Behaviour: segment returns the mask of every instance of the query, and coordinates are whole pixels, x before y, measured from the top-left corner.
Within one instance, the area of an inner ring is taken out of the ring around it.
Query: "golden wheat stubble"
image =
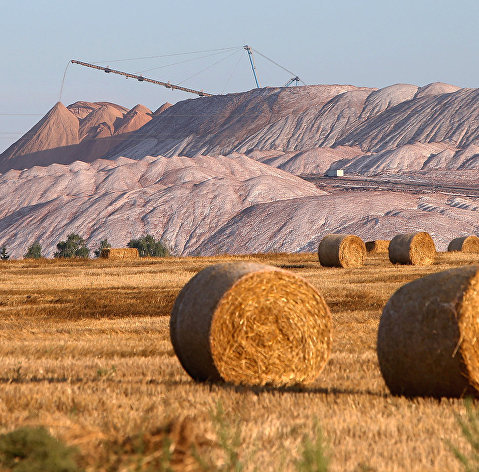
[[[318,376],[328,359],[331,348],[331,317],[325,301],[315,288],[301,278],[287,271],[261,264],[241,262],[211,266],[196,275],[184,288],[178,297],[173,310],[170,325],[172,344],[181,363],[190,376],[197,380],[222,380],[236,384],[282,386],[313,382]]]

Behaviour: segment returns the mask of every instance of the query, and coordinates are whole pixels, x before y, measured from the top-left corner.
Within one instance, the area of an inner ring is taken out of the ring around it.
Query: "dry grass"
[[[331,471],[362,471],[366,465],[376,471],[460,471],[461,467],[447,447],[446,439],[466,449],[453,413],[465,414],[461,400],[408,399],[390,396],[380,373],[376,355],[376,336],[381,309],[392,293],[406,282],[440,270],[479,261],[479,255],[449,253],[439,255],[433,266],[392,266],[385,255],[370,256],[360,269],[337,269],[320,267],[316,254],[143,260],[117,262],[105,260],[83,261],[9,261],[0,263],[0,354],[2,361],[0,372],[0,423],[4,432],[26,425],[44,425],[68,443],[79,446],[87,470],[130,470],[125,446],[140,435],[150,438],[184,418],[191,418],[204,454],[216,455],[210,412],[221,401],[227,418],[242,424],[242,457],[255,456],[254,462],[266,471],[276,471],[282,461],[290,471],[304,433],[312,431],[317,416],[332,455]],[[240,259],[255,260],[285,268],[303,276],[323,294],[331,309],[334,324],[332,356],[316,383],[305,389],[267,389],[195,384],[183,370],[174,355],[168,333],[169,313],[177,292],[197,272],[210,264]],[[191,461],[179,462],[179,470],[192,470]],[[105,464],[115,464],[116,469],[107,469]]]

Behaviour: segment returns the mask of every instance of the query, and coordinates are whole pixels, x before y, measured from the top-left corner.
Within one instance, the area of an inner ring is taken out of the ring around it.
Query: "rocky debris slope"
[[[85,102],[79,101],[66,107],[59,102],[30,130],[15,143],[0,155],[0,171],[28,168],[38,165],[49,165],[53,163],[68,164],[77,160],[90,162],[106,154],[124,140],[133,132],[140,128],[152,119],[153,113],[147,108],[140,104],[130,110],[126,108],[107,102]],[[168,108],[166,103],[158,113]]]
[[[363,153],[375,153],[417,143],[444,143],[454,149],[463,149],[477,141],[479,134],[479,89],[462,89],[446,84],[435,83],[421,88],[407,84],[398,84],[378,90],[349,86],[316,86],[256,89],[245,93],[186,100],[175,105],[143,127],[141,131],[144,142],[133,141],[124,143],[114,151],[133,158],[140,158],[146,155],[180,155],[192,156],[199,153],[220,154],[275,151],[294,153],[320,148],[334,148],[338,146],[359,147]]]
[[[444,249],[453,237],[479,232],[478,199],[437,195],[419,195],[385,191],[341,192],[330,195],[302,179],[244,156],[233,157],[216,156],[178,157],[146,157],[138,161],[122,157],[115,160],[97,160],[92,163],[75,162],[67,166],[57,164],[20,171],[12,170],[0,176],[0,245],[6,245],[15,257],[21,257],[35,240],[39,240],[47,256],[52,256],[57,243],[73,231],[85,238],[91,248],[96,248],[100,240],[107,238],[115,247],[122,247],[131,239],[148,233],[164,240],[176,255],[186,255],[280,251],[314,251],[321,237],[328,232],[354,233],[366,239],[391,238],[396,232],[426,230],[432,234],[439,248]]]
[[[478,200],[437,195],[424,196],[398,192],[376,191],[374,192],[342,192],[337,194],[280,201],[267,204],[257,204],[244,210],[229,221],[220,229],[199,245],[198,250],[201,254],[267,252],[287,252],[316,251],[322,237],[327,233],[356,234],[365,240],[389,239],[401,232],[428,231],[432,236],[439,250],[446,250],[449,241],[460,235],[479,234],[479,221]]]
[[[79,140],[79,119],[65,107],[62,103],[58,102],[40,121],[16,142],[5,151],[1,155],[3,161],[11,160],[17,156],[34,153],[36,152],[59,147],[78,144]]]
[[[393,149],[403,145],[418,142],[422,143],[445,142],[457,147],[465,147],[476,141],[479,137],[479,89],[460,89],[458,91],[433,95],[428,94],[403,102],[360,124],[345,134],[340,140],[340,144],[347,145],[360,145],[363,150],[372,151],[380,151]]]
[[[140,105],[129,111],[114,104],[78,102],[66,108],[59,103],[29,132],[0,156],[0,170],[58,163],[68,164],[76,160],[90,162],[98,157],[113,158],[121,156],[138,159],[148,156],[183,156],[244,154],[260,161],[298,175],[321,174],[328,170],[343,168],[346,172],[369,175],[416,170],[439,169],[461,170],[479,168],[479,89],[463,89],[443,83],[434,83],[423,87],[407,84],[398,84],[379,89],[341,85],[319,85],[300,87],[255,89],[248,92],[191,99],[173,105],[165,104],[153,113]]]
[[[354,233],[366,239],[386,239],[401,231],[429,230],[442,250],[453,237],[479,232],[478,203],[473,197],[436,194],[404,193],[397,191],[335,191],[331,196],[294,175],[318,175],[341,168],[347,174],[371,176],[428,182],[456,194],[455,185],[475,185],[479,176],[479,89],[462,89],[446,84],[437,83],[422,87],[402,83],[381,89],[336,85],[256,89],[245,93],[186,100],[175,105],[165,104],[154,113],[140,105],[129,110],[110,103],[77,102],[67,107],[57,104],[36,126],[0,156],[0,231],[0,244],[4,244],[19,258],[37,238],[51,257],[57,242],[73,231],[81,234],[93,249],[106,236],[114,246],[124,246],[129,239],[148,233],[164,239],[176,255],[315,250],[321,236],[329,232]]]
[[[358,120],[367,97],[374,89],[342,85],[320,85],[314,86],[283,88],[268,88],[256,89],[243,93],[205,97],[183,101],[176,104],[157,117],[140,131],[145,142],[128,142],[115,150],[116,153],[135,158],[142,158],[145,154],[154,155],[181,155],[192,156],[198,154],[224,155],[233,152],[246,153],[256,149],[264,151],[274,150],[289,151],[306,150],[317,147],[333,145],[338,137]]]
[[[15,257],[21,257],[35,240],[39,240],[48,256],[52,255],[58,242],[72,232],[80,233],[92,248],[106,237],[115,246],[124,246],[130,239],[149,233],[164,239],[176,254],[190,254],[196,251],[200,243],[242,210],[258,203],[325,195],[325,193],[309,183],[290,174],[244,157],[234,158],[201,156],[193,159],[184,157],[147,157],[141,160],[122,158],[115,160],[97,160],[90,164],[77,161],[68,166],[55,164],[47,167],[34,167],[25,171],[11,170],[0,177],[0,243],[6,245]]]

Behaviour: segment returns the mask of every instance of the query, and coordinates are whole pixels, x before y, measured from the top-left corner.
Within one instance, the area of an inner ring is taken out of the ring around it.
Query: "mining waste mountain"
[[[129,136],[133,132],[140,128],[152,119],[153,113],[147,108],[140,104],[130,110],[121,106],[106,102],[88,102],[78,101],[66,107],[59,102],[31,129],[16,142],[0,155],[0,171],[28,168],[37,165],[49,165],[53,163],[69,164],[77,160],[90,162],[106,154]],[[157,114],[169,107],[165,104]]]
[[[0,170],[58,163],[68,164],[77,160],[88,162],[100,157],[113,158],[121,156],[138,159],[148,156],[182,156],[244,154],[297,174],[319,174],[330,168],[344,167],[349,173],[372,174],[390,171],[403,171],[444,168],[449,169],[477,169],[479,165],[476,148],[479,137],[479,90],[459,88],[448,84],[436,83],[422,87],[406,84],[397,84],[379,90],[345,85],[320,85],[300,87],[255,89],[248,92],[186,100],[173,105],[165,104],[154,113],[139,104],[130,111],[115,104],[78,102],[65,108],[61,103],[56,104],[41,121],[0,156]]]
[[[117,247],[147,232],[164,239],[175,254],[202,254],[314,250],[321,236],[328,232],[353,232],[367,239],[388,239],[399,231],[427,230],[432,234],[439,248],[445,248],[452,237],[479,233],[477,180],[479,176],[479,89],[465,89],[439,82],[423,86],[398,84],[380,89],[342,85],[325,85],[256,89],[242,93],[197,98],[160,106],[154,113],[140,104],[131,109],[105,102],[77,102],[66,107],[59,102],[30,130],[0,156],[0,244],[6,244],[17,258],[37,238],[51,256],[58,241],[70,232],[79,232],[93,248],[105,236]],[[347,178],[325,181],[324,176],[341,170]]]

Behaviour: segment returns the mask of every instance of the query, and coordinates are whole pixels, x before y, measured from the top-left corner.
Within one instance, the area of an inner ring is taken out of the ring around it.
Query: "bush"
[[[165,257],[171,255],[166,245],[160,240],[155,240],[154,236],[148,235],[143,236],[138,239],[132,239],[127,243],[127,247],[133,248],[137,248],[139,253],[139,257]]]
[[[28,427],[23,427],[8,433],[0,436],[0,464],[3,470],[7,469],[13,472],[77,472],[80,470],[74,459],[75,449],[67,446],[50,435],[47,430],[41,427],[36,428]]]
[[[73,233],[68,235],[66,241],[62,241],[59,243],[57,245],[58,252],[53,253],[55,258],[88,258],[90,251],[82,237],[77,234]]]
[[[24,256],[24,259],[39,259],[43,257],[41,253],[42,249],[41,244],[37,241],[35,241],[28,249]]]
[[[105,240],[101,240],[100,243],[99,248],[94,251],[94,254],[96,258],[100,257],[102,249],[104,249],[111,248],[111,244],[109,243],[107,239],[103,239]]]
[[[11,257],[10,256],[7,252],[6,246],[2,246],[1,250],[0,251],[0,259],[3,260],[7,260]]]

